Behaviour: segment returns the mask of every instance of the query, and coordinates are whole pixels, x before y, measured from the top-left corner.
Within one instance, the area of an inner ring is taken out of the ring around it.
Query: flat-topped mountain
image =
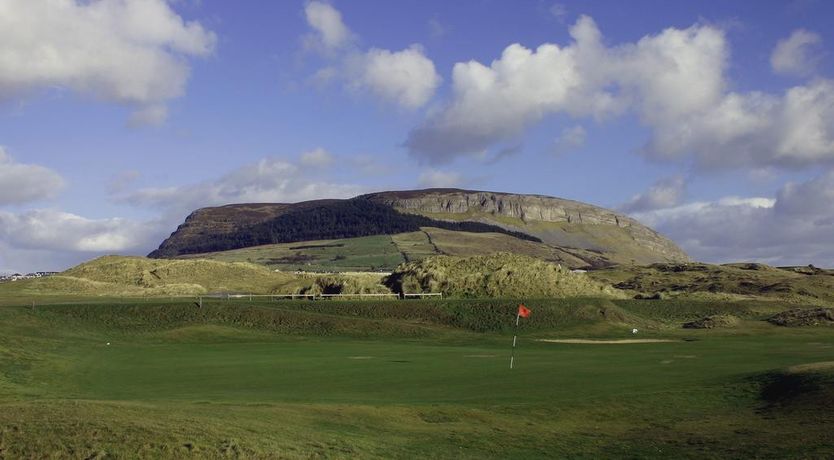
[[[342,240],[380,235],[421,235],[436,254],[487,254],[508,248],[548,260],[562,262],[571,267],[595,267],[626,263],[684,262],[688,256],[671,241],[635,220],[613,211],[576,201],[544,196],[450,189],[429,189],[373,193],[345,200],[320,200],[289,204],[237,204],[196,210],[149,257],[165,258],[237,250],[259,246],[307,241]],[[390,243],[397,245],[405,261],[414,259],[398,242],[415,238],[392,238]]]

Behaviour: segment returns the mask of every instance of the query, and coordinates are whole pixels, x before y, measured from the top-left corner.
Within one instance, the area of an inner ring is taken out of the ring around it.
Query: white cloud
[[[442,80],[436,71],[433,62],[425,56],[422,47],[418,45],[413,45],[409,48],[396,52],[382,49],[372,48],[365,53],[351,59],[349,64],[352,75],[352,85],[357,88],[365,88],[385,100],[395,102],[403,107],[415,109],[425,105],[432,96]]]
[[[83,252],[114,252],[130,250],[139,246],[148,230],[144,224],[120,218],[98,219],[88,219],[74,214],[53,210],[33,210],[20,214],[0,212],[0,239],[18,249],[28,249]]]
[[[809,75],[813,73],[819,61],[818,50],[818,46],[821,42],[821,38],[818,34],[802,29],[798,29],[793,32],[790,37],[779,41],[773,51],[770,60],[771,65],[774,71],[781,74],[803,76]]]
[[[600,32],[591,17],[583,16],[569,29],[573,42],[565,46],[546,43],[533,50],[514,44],[507,47],[499,58],[487,66],[475,61],[456,63],[453,70],[453,97],[443,109],[433,113],[410,133],[406,143],[410,153],[422,161],[435,164],[447,163],[462,155],[480,155],[493,146],[519,137],[526,128],[552,114],[564,114],[577,119],[591,117],[598,120],[633,112],[651,131],[651,136],[641,152],[650,157],[671,160],[692,156],[700,166],[710,168],[752,166],[756,168],[775,166],[799,167],[834,161],[834,81],[821,79],[789,89],[784,94],[728,92],[725,74],[729,53],[724,32],[710,25],[698,25],[685,29],[670,28],[632,43],[611,47],[605,46]]]
[[[325,168],[331,165],[335,160],[334,156],[326,150],[322,148],[315,148],[317,149],[302,153],[299,160],[302,166],[317,168]]]
[[[7,154],[4,148],[0,145],[0,205],[20,204],[51,197],[64,187],[65,182],[61,176],[55,172],[42,166],[29,164],[16,163],[13,158]]]
[[[173,225],[190,212],[200,207],[222,205],[236,203],[289,203],[324,198],[348,198],[367,192],[367,188],[359,185],[330,183],[312,176],[308,177],[297,165],[278,158],[265,158],[230,172],[217,179],[182,186],[146,188],[117,195],[115,200],[137,206],[160,209],[164,211]]]
[[[314,31],[313,34],[307,37],[307,42],[308,46],[329,52],[351,45],[355,39],[354,35],[344,23],[340,12],[330,4],[322,1],[311,1],[305,5],[305,17],[308,24]]]
[[[695,259],[713,262],[755,260],[778,265],[803,265],[811,263],[823,266],[834,266],[834,172],[829,172],[806,182],[786,184],[773,198],[761,197],[746,198],[728,197],[712,202],[698,202],[634,214],[632,216],[664,233],[678,243]]]
[[[453,69],[454,98],[445,109],[431,116],[411,133],[406,143],[412,153],[429,162],[440,163],[451,161],[454,156],[481,152],[493,144],[519,136],[525,128],[550,114],[565,113],[573,117],[593,117],[598,119],[621,113],[629,107],[639,111],[647,121],[661,120],[688,111],[708,107],[715,102],[723,87],[721,73],[724,63],[723,33],[707,26],[695,26],[685,30],[667,29],[658,35],[645,37],[636,43],[606,49],[599,30],[591,17],[583,16],[569,30],[574,42],[566,46],[546,43],[533,50],[518,44],[509,45],[499,58],[487,66],[475,61],[456,63]]]
[[[213,51],[216,36],[196,22],[183,20],[165,0],[104,0],[93,2],[70,0],[5,0],[0,3],[0,97],[45,87],[65,87],[106,100],[135,107],[132,123],[158,123],[165,119],[165,106],[168,101],[183,94],[189,73],[188,57],[206,57]]]
[[[449,188],[459,186],[462,182],[462,177],[460,174],[455,172],[430,169],[420,174],[418,181],[420,186],[428,188]]]
[[[316,71],[312,78],[315,83],[321,85],[340,78],[348,88],[358,92],[367,91],[385,101],[410,109],[415,109],[423,106],[429,101],[442,80],[436,70],[433,62],[425,54],[422,46],[415,44],[405,49],[398,51],[376,48],[361,50],[357,45],[356,37],[342,21],[340,12],[331,5],[318,1],[313,1],[307,4],[305,11],[308,24],[314,33],[305,39],[307,47],[321,50],[333,62]]]
[[[47,209],[39,209],[20,213],[0,211],[0,268],[7,271],[27,272],[43,270],[63,270],[93,257],[111,253],[144,255],[154,248],[170,230],[158,221],[137,221],[119,218],[91,219],[63,211]]]
[[[564,128],[558,138],[554,142],[553,149],[553,153],[558,154],[566,153],[574,150],[582,146],[586,140],[587,134],[584,128],[579,125],[575,125],[575,126]]]
[[[636,213],[673,207],[679,204],[683,196],[686,184],[683,176],[674,176],[674,177],[663,179],[657,182],[645,192],[634,196],[630,201],[620,207],[620,210],[627,213]]]

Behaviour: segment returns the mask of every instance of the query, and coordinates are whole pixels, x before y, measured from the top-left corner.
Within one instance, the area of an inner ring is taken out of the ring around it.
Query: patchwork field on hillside
[[[421,231],[395,234],[332,240],[310,241],[299,243],[273,244],[226,251],[184,255],[177,257],[183,259],[207,259],[228,262],[250,262],[285,271],[335,272],[356,271],[391,271],[403,262],[418,261],[433,255],[473,256],[504,252],[525,255],[575,268],[588,266],[588,260],[599,260],[599,255],[589,251],[576,249],[571,250],[556,248],[543,243],[520,239],[503,233],[478,233],[455,231],[425,226]]]

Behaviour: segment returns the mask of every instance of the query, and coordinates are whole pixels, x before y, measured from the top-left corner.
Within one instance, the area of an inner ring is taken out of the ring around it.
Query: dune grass
[[[834,339],[830,327],[780,328],[760,320],[779,305],[760,307],[743,303],[639,301],[575,298],[543,299],[363,302],[273,302],[209,301],[201,308],[186,302],[131,303],[115,299],[87,305],[42,305],[35,309],[18,306],[0,308],[0,458],[484,458],[625,458],[830,457],[834,375],[828,366],[812,364],[831,361]],[[732,313],[745,320],[733,331],[681,329],[681,321],[712,312]],[[606,346],[536,342],[536,338],[632,338],[635,325],[641,338],[669,339],[673,342]],[[515,370],[507,369],[515,306],[522,301],[533,309],[533,316],[523,320]]]
[[[396,292],[412,293],[429,292],[441,292],[447,296],[472,298],[491,297],[518,297],[522,296],[553,297],[594,296],[617,298],[625,296],[620,292],[581,273],[573,273],[568,268],[531,257],[512,253],[497,253],[489,255],[468,257],[437,256],[399,266],[385,282]]]

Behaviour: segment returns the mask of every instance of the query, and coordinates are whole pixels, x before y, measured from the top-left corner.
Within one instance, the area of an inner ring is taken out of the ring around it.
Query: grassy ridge
[[[380,284],[382,275],[360,273],[335,275],[299,274],[276,272],[260,265],[242,262],[224,262],[212,260],[183,260],[151,259],[139,257],[105,256],[79,265],[55,276],[12,282],[0,283],[0,304],[9,299],[41,301],[41,297],[71,296],[84,297],[146,297],[193,296],[215,293],[288,294],[329,292],[334,293],[361,293],[390,292]]]
[[[204,299],[202,309],[196,302],[179,300],[167,302],[156,301],[140,302],[117,299],[104,299],[96,303],[49,304],[38,305],[33,312],[29,306],[8,307],[60,328],[67,324],[76,324],[78,329],[92,327],[118,331],[145,331],[175,328],[192,325],[219,325],[285,334],[323,336],[375,337],[426,336],[436,334],[467,333],[505,334],[514,332],[514,319],[518,303],[523,303],[533,310],[533,320],[523,322],[521,330],[534,336],[583,328],[584,333],[604,337],[623,334],[638,326],[662,334],[676,333],[684,322],[707,316],[724,314],[762,322],[775,312],[794,307],[776,303],[766,304],[747,302],[735,303],[695,300],[653,301],[574,297],[562,299],[485,299],[354,301],[263,300],[257,301]]]
[[[441,292],[448,296],[474,298],[491,297],[519,297],[523,296],[552,297],[595,296],[616,298],[624,296],[621,292],[594,280],[581,273],[574,273],[564,267],[526,256],[508,253],[497,253],[492,255],[468,257],[440,256],[401,265],[386,280],[386,284],[395,292],[413,293],[428,292]]]
[[[698,263],[687,264],[655,264],[647,266],[619,266],[589,272],[589,276],[603,283],[634,292],[659,294],[667,296],[677,296],[682,295],[721,298],[726,299],[755,298],[793,302],[825,304],[834,301],[834,271],[810,267],[788,268],[778,268],[756,263],[717,265]]]

